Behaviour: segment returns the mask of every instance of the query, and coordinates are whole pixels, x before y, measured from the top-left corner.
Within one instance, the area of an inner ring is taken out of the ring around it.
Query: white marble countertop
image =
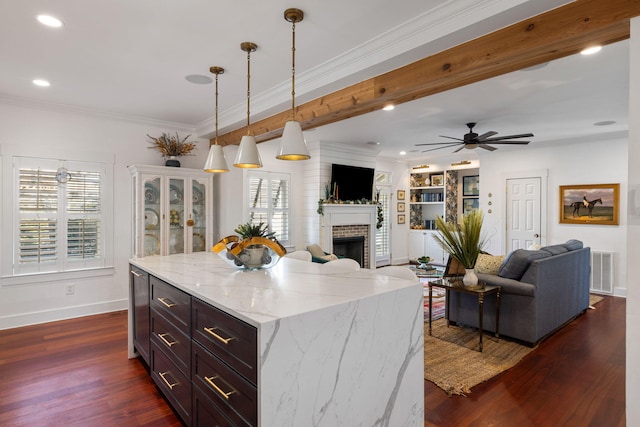
[[[320,264],[284,257],[272,269],[251,271],[238,270],[229,265],[216,254],[211,252],[200,252],[192,254],[180,254],[165,256],[153,256],[130,259],[132,264],[206,302],[257,327],[280,319],[330,307],[413,286],[423,286],[418,282],[376,274],[366,268],[356,272],[341,272],[330,263]]]

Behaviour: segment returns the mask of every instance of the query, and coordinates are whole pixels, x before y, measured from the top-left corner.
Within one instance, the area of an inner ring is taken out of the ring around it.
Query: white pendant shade
[[[276,158],[282,160],[306,160],[310,158],[310,156],[304,137],[300,123],[297,121],[288,121],[285,125],[283,132],[279,151]]]
[[[204,167],[204,171],[214,173],[228,172],[229,171],[222,147],[222,146],[215,144],[210,146],[209,153]]]
[[[246,135],[242,137],[234,164],[235,167],[242,168],[258,168],[262,167],[262,163],[260,155],[257,148],[255,137],[250,135]]]

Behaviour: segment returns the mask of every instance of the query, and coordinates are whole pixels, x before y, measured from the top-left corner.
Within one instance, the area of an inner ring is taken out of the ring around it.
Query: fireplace
[[[336,254],[341,253],[336,250],[335,242],[339,239],[349,239],[356,238],[364,241],[357,244],[362,248],[363,245],[361,260],[352,254],[347,257],[356,259],[363,268],[375,268],[375,244],[376,206],[364,204],[324,204],[324,214],[322,218],[321,245],[326,251]]]
[[[353,259],[359,263],[361,267],[365,267],[365,236],[355,236],[351,237],[333,237],[333,253],[338,256]]]

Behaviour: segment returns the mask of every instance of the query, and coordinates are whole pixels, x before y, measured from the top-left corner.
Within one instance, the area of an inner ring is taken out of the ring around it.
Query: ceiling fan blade
[[[453,151],[453,153],[456,153],[460,151],[466,147],[464,145],[462,146],[456,150]]]
[[[453,143],[448,145],[439,147],[426,150],[420,151],[424,153],[425,152],[433,151],[445,148],[454,147],[452,146],[460,145],[457,143]]]
[[[464,142],[464,139],[457,138],[455,137],[446,136],[442,135],[439,135],[439,137],[451,139]]]
[[[478,147],[491,151],[494,151],[498,148],[481,143],[482,144],[478,144]]]
[[[497,134],[498,133],[494,131],[490,131],[476,137],[475,139],[481,142],[483,142],[485,139]]]
[[[530,141],[494,141],[489,143],[494,144],[511,144],[524,145],[529,144]]]
[[[527,134],[508,135],[499,137],[485,139],[483,142],[490,142],[504,140],[509,139],[520,138],[533,137],[534,135],[530,133],[525,133]]]
[[[440,142],[438,143],[423,143],[415,144],[415,146],[419,146],[438,145],[450,145],[459,144],[463,142],[458,142],[454,143],[450,142]]]

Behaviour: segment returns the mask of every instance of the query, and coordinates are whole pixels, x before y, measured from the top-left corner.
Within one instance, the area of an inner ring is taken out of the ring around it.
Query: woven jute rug
[[[425,323],[424,343],[424,378],[432,382],[450,395],[464,395],[470,393],[471,388],[514,366],[524,357],[535,349],[509,340],[496,338],[491,334],[483,334],[483,353],[478,352],[478,335],[476,329],[458,327],[454,326],[447,327],[445,319],[440,319],[433,322],[433,336],[428,335],[428,322]],[[602,300],[600,296],[591,296],[590,301],[591,306]]]

